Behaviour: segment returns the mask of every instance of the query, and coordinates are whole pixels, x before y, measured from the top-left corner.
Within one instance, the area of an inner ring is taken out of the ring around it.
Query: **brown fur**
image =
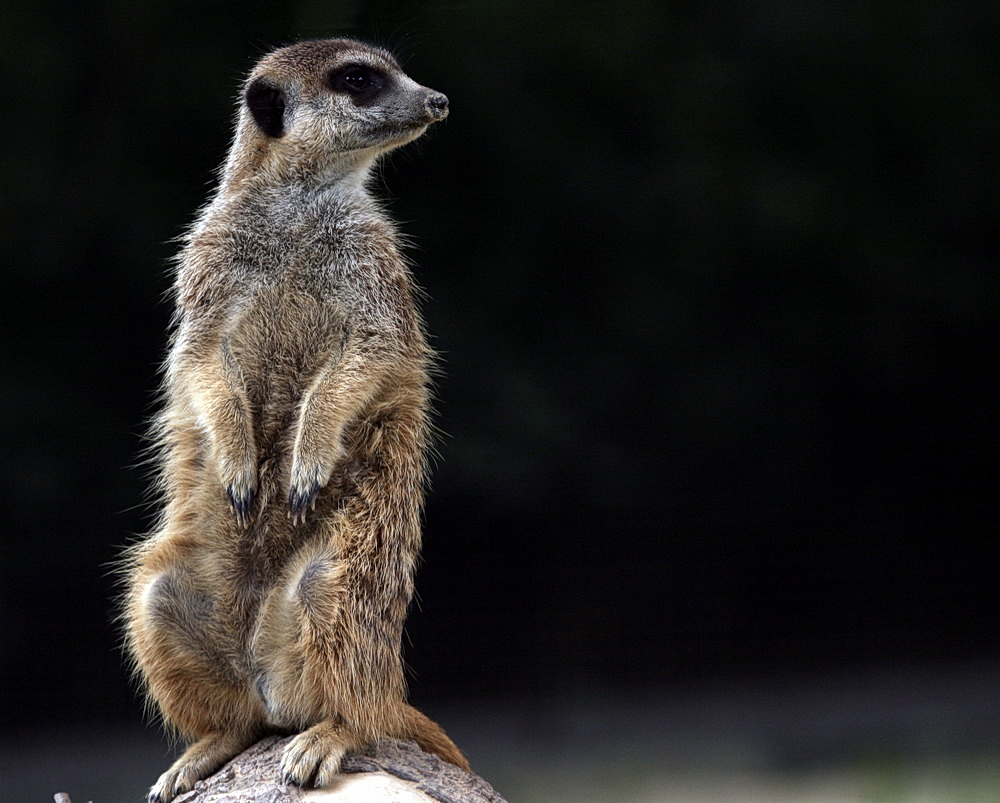
[[[326,786],[345,752],[382,737],[408,737],[451,762],[468,769],[467,761],[439,727],[407,704],[400,641],[418,556],[428,424],[428,349],[395,232],[363,185],[377,156],[416,137],[448,112],[444,96],[413,83],[386,52],[347,39],[301,43],[265,56],[247,81],[234,141],[217,193],[192,226],[178,259],[175,330],[165,372],[164,405],[156,430],[164,511],[155,532],[129,554],[126,615],[129,652],[166,722],[193,744],[150,791],[150,799],[166,803],[268,731],[301,731],[284,753],[282,770],[289,782]],[[332,84],[331,73],[353,64],[381,83],[373,99]]]

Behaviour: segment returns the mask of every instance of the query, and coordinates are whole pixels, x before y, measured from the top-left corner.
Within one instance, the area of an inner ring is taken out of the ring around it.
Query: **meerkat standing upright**
[[[252,70],[242,96],[235,138],[214,197],[192,225],[178,259],[175,329],[165,371],[165,405],[156,430],[164,507],[158,526],[129,556],[126,616],[129,653],[166,722],[193,743],[151,789],[149,800],[167,803],[268,731],[299,732],[282,755],[282,771],[289,782],[322,787],[331,781],[345,752],[384,736],[408,738],[458,766],[469,765],[440,727],[408,705],[399,644],[419,549],[427,431],[429,352],[394,229],[364,186],[377,157],[420,136],[448,114],[448,99],[408,78],[389,53],[349,39],[304,42],[270,53]]]

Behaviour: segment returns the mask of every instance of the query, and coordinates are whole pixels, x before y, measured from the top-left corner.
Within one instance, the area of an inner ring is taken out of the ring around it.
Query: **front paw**
[[[294,524],[304,523],[307,511],[315,508],[315,502],[321,488],[326,485],[332,472],[317,461],[308,464],[296,459],[293,463],[288,501],[288,513]]]
[[[236,487],[232,486],[227,486],[226,491],[230,506],[239,524],[245,528],[249,526],[255,494],[255,488],[244,485]]]
[[[304,523],[307,511],[315,508],[316,499],[321,489],[327,485],[335,468],[347,458],[348,454],[337,438],[320,441],[314,438],[305,438],[300,435],[293,450],[290,477],[290,484],[288,500],[288,514],[294,524]]]
[[[248,527],[252,516],[253,504],[257,489],[256,470],[245,469],[241,471],[231,472],[223,478],[230,507],[241,527]]]

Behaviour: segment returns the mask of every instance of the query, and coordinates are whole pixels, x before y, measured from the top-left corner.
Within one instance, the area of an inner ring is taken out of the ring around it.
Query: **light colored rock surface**
[[[419,791],[411,782],[406,782],[386,773],[380,772],[339,776],[335,783],[326,789],[309,791],[302,794],[301,800],[305,803],[391,803],[433,803],[433,798]]]

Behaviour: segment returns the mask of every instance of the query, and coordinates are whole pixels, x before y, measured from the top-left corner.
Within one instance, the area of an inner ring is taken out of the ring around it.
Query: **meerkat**
[[[283,753],[281,768],[286,781],[303,786],[329,786],[344,753],[383,737],[413,738],[423,748],[467,770],[468,762],[440,727],[407,703],[400,638],[420,547],[428,421],[430,352],[414,299],[415,290],[393,226],[365,186],[377,158],[417,138],[448,114],[448,98],[411,80],[387,51],[349,39],[305,41],[270,53],[257,64],[244,85],[233,142],[214,195],[185,235],[177,261],[173,334],[164,372],[163,407],[155,428],[162,510],[157,526],[128,556],[125,612],[128,651],[163,720],[191,744],[148,793],[151,803],[170,802],[267,732],[297,733]]]

